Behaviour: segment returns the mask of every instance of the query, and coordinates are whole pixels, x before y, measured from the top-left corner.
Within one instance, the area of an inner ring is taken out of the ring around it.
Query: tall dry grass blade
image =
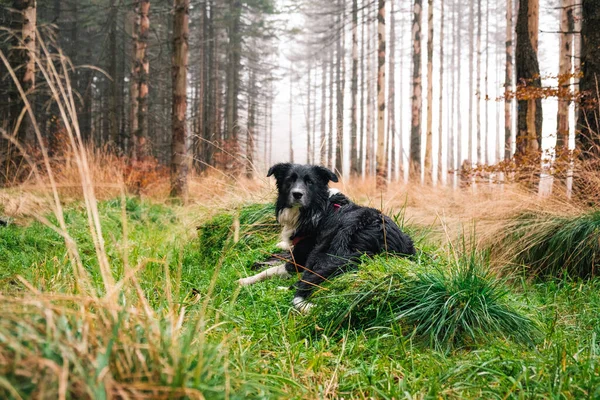
[[[83,273],[84,269],[79,256],[78,250],[68,232],[64,216],[64,212],[62,206],[59,196],[55,178],[51,167],[49,155],[32,108],[30,103],[14,71],[4,53],[0,49],[0,57],[20,94],[35,132],[39,147],[41,151],[45,168],[49,179],[53,197],[54,212],[60,227],[57,231],[65,240],[68,252],[71,259],[75,264],[75,271],[79,274],[79,278],[85,279],[87,275]]]

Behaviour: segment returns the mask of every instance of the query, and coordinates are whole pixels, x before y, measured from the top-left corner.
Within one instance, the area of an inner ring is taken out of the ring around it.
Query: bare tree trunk
[[[339,30],[339,36],[337,41],[336,52],[337,61],[336,62],[336,92],[337,96],[336,103],[336,144],[335,165],[335,169],[338,174],[343,174],[343,153],[344,101],[344,80],[343,76],[344,62],[345,57],[344,52],[345,45],[344,40],[344,24],[345,22],[343,17],[344,13],[344,1],[337,0],[340,8],[340,14],[337,26]]]
[[[489,3],[486,3],[486,16],[485,20],[486,24],[485,45],[485,64],[484,87],[484,108],[485,112],[484,115],[485,119],[484,128],[485,129],[483,137],[483,164],[488,166],[490,158],[488,150],[489,132],[489,109],[488,105],[489,91],[488,81],[489,75],[489,50],[490,46],[489,37],[490,28],[489,23]]]
[[[321,61],[321,143],[319,146],[320,162],[323,166],[327,165],[327,117],[326,119],[327,113],[327,60],[324,56]]]
[[[481,27],[482,23],[481,0],[477,0],[477,18],[476,51],[476,101],[476,139],[477,165],[482,164],[482,146],[481,123]]]
[[[452,55],[450,61],[451,92],[450,97],[450,109],[448,110],[450,118],[450,127],[448,137],[448,161],[447,166],[448,170],[448,174],[456,169],[454,154],[455,156],[456,117],[457,113],[456,90],[456,81],[455,77],[457,73],[457,47],[458,25],[458,8],[455,0],[452,9],[452,42],[451,46],[452,50]]]
[[[463,137],[462,126],[463,108],[461,92],[462,84],[461,85],[462,79],[462,35],[463,17],[462,8],[459,3],[457,6],[457,11],[458,15],[457,20],[458,21],[456,38],[457,56],[457,68],[456,72],[457,76],[456,80],[457,94],[456,92],[457,100],[456,98],[457,108],[457,124],[456,139],[457,155],[455,167],[458,170],[461,166],[464,160],[462,141]]]
[[[194,163],[201,170],[205,169],[203,162],[208,161],[204,159],[205,150],[203,150],[208,144],[204,141],[206,129],[205,106],[205,101],[208,97],[206,91],[207,74],[209,62],[209,57],[207,57],[207,18],[207,2],[204,2],[200,5],[201,9],[201,27],[199,31],[199,53],[198,78],[199,76],[197,99],[198,97],[197,109],[198,115],[197,120],[197,128],[195,131],[196,136],[193,142],[193,151]]]
[[[254,162],[255,140],[255,136],[257,113],[256,97],[258,97],[256,79],[256,73],[255,71],[256,65],[250,65],[248,88],[248,110],[246,136],[246,177],[250,179],[254,174]]]
[[[173,105],[172,112],[172,130],[171,165],[171,196],[186,198],[187,194],[187,174],[188,170],[186,117],[187,105],[187,75],[189,48],[188,38],[189,34],[189,12],[190,0],[174,0],[174,8],[172,74]]]
[[[378,77],[377,81],[378,93],[378,137],[377,160],[377,174],[376,187],[381,190],[387,189],[387,164],[386,166],[387,157],[385,151],[385,93],[386,89],[385,74],[386,48],[385,13],[385,0],[379,0],[378,21]]]
[[[144,159],[148,154],[148,90],[149,68],[149,60],[147,54],[148,40],[150,24],[149,17],[150,0],[139,0],[139,28],[136,49],[136,75],[138,79],[138,87],[137,91],[138,97],[138,117],[137,130],[135,134],[136,138],[136,158],[140,160]]]
[[[329,51],[329,63],[328,61],[329,69],[329,120],[328,151],[328,161],[327,165],[332,168],[334,167],[333,148],[334,127],[333,126],[334,116],[333,112],[334,102],[334,62],[333,64],[334,56],[334,50],[332,45]]]
[[[17,15],[13,16],[18,20],[15,48],[17,48],[15,60],[13,66],[15,67],[18,80],[32,107],[34,103],[33,97],[36,83],[35,81],[36,71],[35,63],[37,19],[37,4],[36,0],[13,0],[13,7]],[[11,129],[17,132],[17,136],[21,144],[25,146],[34,146],[35,142],[35,133],[33,125],[27,113],[23,114],[24,110],[24,102],[16,88],[13,91],[11,100],[12,104],[10,115],[11,120]],[[19,127],[18,125],[21,114],[23,116]]]
[[[365,159],[365,175],[370,176],[374,175],[373,166],[374,151],[373,144],[373,139],[374,135],[373,128],[373,89],[372,78],[373,74],[372,39],[372,24],[367,20],[368,27],[367,32],[367,56],[366,54],[367,62],[367,71],[366,75],[367,85],[367,94],[366,109],[367,113],[366,118],[366,141],[365,150],[366,154]],[[371,9],[367,3],[367,10]],[[368,17],[371,13],[367,13]]]
[[[541,87],[541,83],[537,53],[539,13],[539,0],[520,0],[520,4],[516,29],[517,37],[516,66],[519,85],[526,85],[535,89]],[[529,158],[537,154],[540,148],[542,121],[541,99],[528,99],[518,99],[518,111],[517,153],[521,162],[525,156]]]
[[[440,0],[440,4],[441,8],[440,13],[440,65],[439,69],[440,81],[439,108],[439,112],[438,119],[439,123],[438,132],[438,182],[444,182],[443,173],[443,165],[442,160],[443,150],[443,111],[444,75],[444,4],[444,0]]]
[[[577,124],[579,131],[577,145],[583,159],[588,160],[593,158],[597,160],[600,155],[600,119],[598,103],[600,82],[600,28],[600,8],[597,0],[582,0],[581,13],[582,17],[581,28],[581,77],[579,82],[581,95],[582,95]],[[577,188],[583,191],[591,189],[578,184]]]
[[[352,0],[352,66],[351,89],[351,123],[350,146],[351,150],[350,161],[350,172],[351,176],[357,176],[359,172],[357,128],[357,112],[358,78],[358,0]]]
[[[292,164],[294,161],[293,137],[293,72],[293,68],[290,68],[290,76],[289,89],[290,93],[289,102],[289,159]]]
[[[109,64],[109,73],[111,77],[110,86],[110,110],[109,114],[110,122],[110,140],[115,149],[118,144],[118,136],[119,132],[118,125],[119,99],[119,87],[118,85],[119,81],[117,69],[117,21],[118,9],[116,5],[116,0],[111,0],[110,5],[110,17],[109,40],[109,55],[110,59]]]
[[[327,101],[326,90],[327,92],[327,60],[324,56],[321,61],[322,63],[321,92],[321,126],[320,149],[320,164],[326,167],[327,163],[327,138],[326,123]]]
[[[468,143],[468,151],[466,159],[468,160],[469,166],[472,165],[473,145],[473,117],[474,95],[474,81],[473,77],[474,73],[474,54],[475,40],[474,21],[475,17],[474,4],[474,0],[469,2],[469,29],[468,33],[469,39],[468,68]]]
[[[312,104],[312,97],[311,99],[312,91],[312,79],[311,81],[312,73],[312,66],[309,61],[308,69],[307,98],[306,121],[307,145],[307,154],[306,158],[307,160],[307,164],[312,164],[312,156],[311,158],[312,153],[311,134],[311,122],[312,114],[311,116]]]
[[[131,68],[130,97],[131,104],[130,111],[130,132],[129,137],[134,140],[131,146],[132,154],[131,154],[134,159],[138,157],[138,150],[137,139],[139,116],[138,118],[139,108],[139,76],[140,70],[137,65],[137,64],[140,18],[139,9],[139,0],[135,0],[133,4],[134,8],[132,30],[132,52],[133,56]]]
[[[394,1],[390,1],[390,45],[389,54],[390,58],[389,63],[388,92],[388,112],[387,147],[389,155],[389,164],[390,180],[395,180],[395,174],[396,165],[395,144],[396,133],[395,96],[395,42],[396,38]]]
[[[361,86],[360,91],[361,95],[360,100],[361,105],[360,122],[360,127],[357,146],[358,146],[358,170],[360,175],[364,173],[363,167],[363,163],[365,156],[363,148],[365,141],[365,95],[366,91],[365,86],[365,81],[367,80],[365,64],[365,58],[369,56],[365,52],[365,42],[367,39],[365,35],[365,27],[367,23],[367,18],[368,14],[367,10],[368,8],[363,2],[361,3],[362,9],[361,38],[361,55],[360,59],[361,73]]]
[[[512,8],[513,0],[507,0],[506,3],[506,63],[505,72],[505,90],[504,113],[505,119],[504,123],[505,127],[504,146],[505,146],[504,157],[505,160],[510,160],[512,151],[512,118],[511,114],[512,102],[511,92],[513,91],[513,85],[512,81],[513,73],[513,28],[512,30],[513,15]]]
[[[570,90],[572,62],[571,61],[573,50],[572,44],[573,40],[574,21],[573,12],[574,0],[561,0],[560,44],[559,51],[559,74],[558,78],[559,82],[558,110],[557,115],[557,125],[556,154],[558,159],[565,155],[568,145],[569,129],[570,125],[569,110],[571,90]]]
[[[421,129],[422,107],[422,84],[421,61],[421,37],[422,15],[422,0],[415,0],[413,8],[412,46],[413,62],[412,87],[412,99],[411,130],[410,167],[411,172],[414,172],[414,179],[420,180],[421,168]]]
[[[432,117],[433,119],[433,37],[434,33],[433,22],[433,0],[428,0],[428,26],[427,49],[427,119],[425,151],[425,155],[424,166],[426,180],[429,184],[432,180],[432,148],[433,126]]]

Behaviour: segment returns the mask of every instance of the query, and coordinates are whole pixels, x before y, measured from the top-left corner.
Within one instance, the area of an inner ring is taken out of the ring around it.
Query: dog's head
[[[321,166],[293,164],[289,163],[280,163],[272,166],[269,170],[267,175],[268,177],[273,175],[276,179],[279,194],[278,203],[278,207],[282,208],[291,207],[309,207],[318,202],[328,198],[328,185],[329,181],[338,182],[337,176],[330,170]]]

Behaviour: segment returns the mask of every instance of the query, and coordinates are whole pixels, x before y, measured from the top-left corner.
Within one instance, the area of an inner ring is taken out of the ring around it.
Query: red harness
[[[293,246],[295,246],[300,242],[306,238],[306,236],[300,236],[293,238],[292,241]],[[342,206],[339,204],[335,203],[333,204],[334,210],[336,213]]]

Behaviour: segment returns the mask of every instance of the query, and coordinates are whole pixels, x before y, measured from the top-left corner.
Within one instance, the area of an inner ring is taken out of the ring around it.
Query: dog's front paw
[[[252,284],[253,283],[251,277],[246,277],[248,278],[242,278],[237,281],[238,285],[243,286],[248,286]]]
[[[298,311],[302,314],[308,314],[310,311],[315,305],[304,298],[299,296],[294,298],[292,302],[295,309]]]
[[[281,249],[284,250],[291,250],[290,242],[282,241],[278,243],[277,242],[276,247]]]

